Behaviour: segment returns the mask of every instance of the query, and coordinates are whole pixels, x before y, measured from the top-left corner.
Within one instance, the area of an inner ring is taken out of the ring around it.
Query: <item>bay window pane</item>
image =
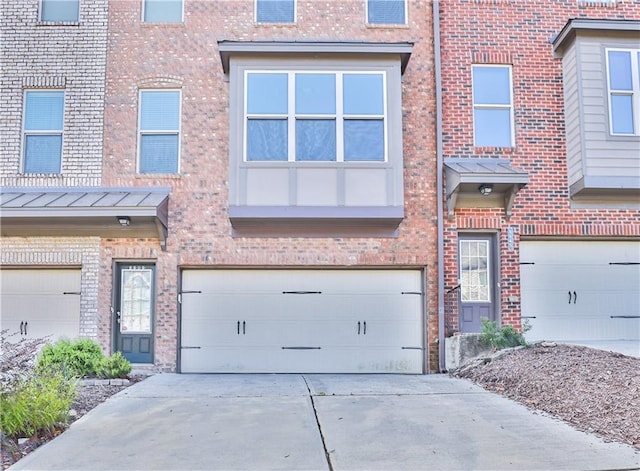
[[[384,124],[382,120],[344,120],[344,161],[384,161]]]
[[[630,95],[611,95],[611,102],[612,132],[615,134],[633,134],[634,130],[634,124],[632,96]]]
[[[288,161],[288,145],[287,120],[249,119],[247,125],[247,161]]]
[[[609,51],[609,74],[610,88],[613,90],[633,90],[632,80],[631,55],[630,51]]]
[[[382,115],[384,110],[383,76],[379,74],[345,74],[343,78],[343,90],[344,114],[367,115]]]
[[[287,74],[279,73],[275,74],[251,73],[247,77],[247,112],[251,114],[287,114],[288,110],[288,78]]]
[[[178,145],[179,139],[177,134],[162,135],[141,135],[140,156],[140,173],[177,173],[178,169]]]
[[[336,161],[336,125],[335,120],[296,120],[296,160],[301,161]]]
[[[475,142],[475,146],[482,147],[511,147],[511,118],[509,109],[474,109]]]
[[[25,142],[25,152],[24,173],[32,173],[59,174],[61,170],[62,135],[27,135]]]
[[[336,110],[336,99],[335,74],[296,74],[295,79],[295,106],[297,114],[335,114]]]

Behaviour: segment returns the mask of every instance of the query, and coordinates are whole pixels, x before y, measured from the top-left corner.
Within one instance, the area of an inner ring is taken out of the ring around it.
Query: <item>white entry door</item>
[[[398,373],[422,373],[424,360],[422,272],[415,270],[191,270],[183,270],[181,301],[181,372],[259,372],[282,373],[304,372],[361,373],[379,372]]]
[[[1,295],[0,300],[1,328],[12,334],[11,341],[21,338],[45,338],[51,342],[63,337],[71,339],[78,337],[80,324],[80,306],[81,274],[80,269],[1,269],[0,274]]]
[[[640,243],[631,241],[521,241],[520,248],[522,315],[532,327],[526,336],[528,340],[562,340],[573,341],[596,340],[640,340]]]

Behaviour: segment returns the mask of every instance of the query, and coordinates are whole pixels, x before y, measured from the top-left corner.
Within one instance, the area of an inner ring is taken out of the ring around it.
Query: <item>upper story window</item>
[[[512,86],[512,74],[511,67],[506,65],[483,65],[472,66],[474,134],[474,145],[478,147],[512,147],[514,143],[514,128]]]
[[[177,173],[179,165],[180,108],[181,104],[181,93],[177,90],[142,90],[140,94],[139,127],[139,173]]]
[[[406,0],[367,0],[367,23],[370,24],[397,25],[403,25],[407,23],[407,9]]]
[[[246,71],[245,130],[245,161],[317,161],[336,162],[365,161],[384,162],[386,158],[386,119],[385,72],[317,71]]]
[[[640,49],[607,49],[607,70],[609,103],[610,133],[614,135],[640,135]]]
[[[143,21],[149,23],[181,23],[183,20],[183,0],[143,0]]]
[[[295,0],[256,0],[256,21],[260,23],[293,23],[295,20]]]
[[[48,22],[79,22],[79,0],[41,0],[40,20]]]
[[[49,90],[45,91],[25,91],[25,98],[23,134],[24,173],[34,173],[57,174],[61,172],[61,164],[64,112],[64,91],[59,91]]]

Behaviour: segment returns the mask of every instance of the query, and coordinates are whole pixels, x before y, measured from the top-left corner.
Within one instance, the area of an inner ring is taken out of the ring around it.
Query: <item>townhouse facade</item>
[[[481,330],[482,318],[521,328],[525,318],[531,338],[564,339],[568,330],[582,337],[633,338],[638,332],[639,173],[638,4],[624,0],[614,2],[485,0],[454,1],[368,0],[329,2],[290,0],[197,1],[185,0],[22,0],[2,9],[1,247],[2,326],[25,337],[92,337],[108,352],[121,351],[139,367],[182,372],[358,372],[424,373],[444,370],[444,346],[449,336]],[[595,104],[587,80],[600,80],[600,105]],[[583,71],[577,65],[585,49],[596,49]],[[610,81],[618,70],[629,71],[631,83]],[[602,307],[577,313],[585,304]]]
[[[638,59],[640,52],[640,8],[636,1],[557,1],[531,2],[478,0],[440,3],[442,117],[442,168],[445,180],[443,229],[441,239],[444,249],[444,275],[445,336],[480,330],[483,318],[525,329],[528,340],[595,341],[625,339],[638,342],[640,335],[640,212],[640,104],[638,93]]]

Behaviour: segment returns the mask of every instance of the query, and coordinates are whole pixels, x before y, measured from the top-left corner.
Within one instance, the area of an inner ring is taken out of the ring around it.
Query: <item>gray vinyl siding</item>
[[[604,187],[625,189],[638,188],[638,184],[627,176],[640,174],[640,159],[637,152],[640,147],[640,137],[611,136],[609,130],[609,119],[606,62],[606,47],[625,48],[638,47],[633,41],[615,38],[606,39],[584,36],[578,36],[573,46],[567,49],[563,59],[566,119],[569,126],[567,130],[567,153],[570,186],[583,179],[585,190],[595,185]],[[577,94],[575,90],[574,79],[577,80]]]

